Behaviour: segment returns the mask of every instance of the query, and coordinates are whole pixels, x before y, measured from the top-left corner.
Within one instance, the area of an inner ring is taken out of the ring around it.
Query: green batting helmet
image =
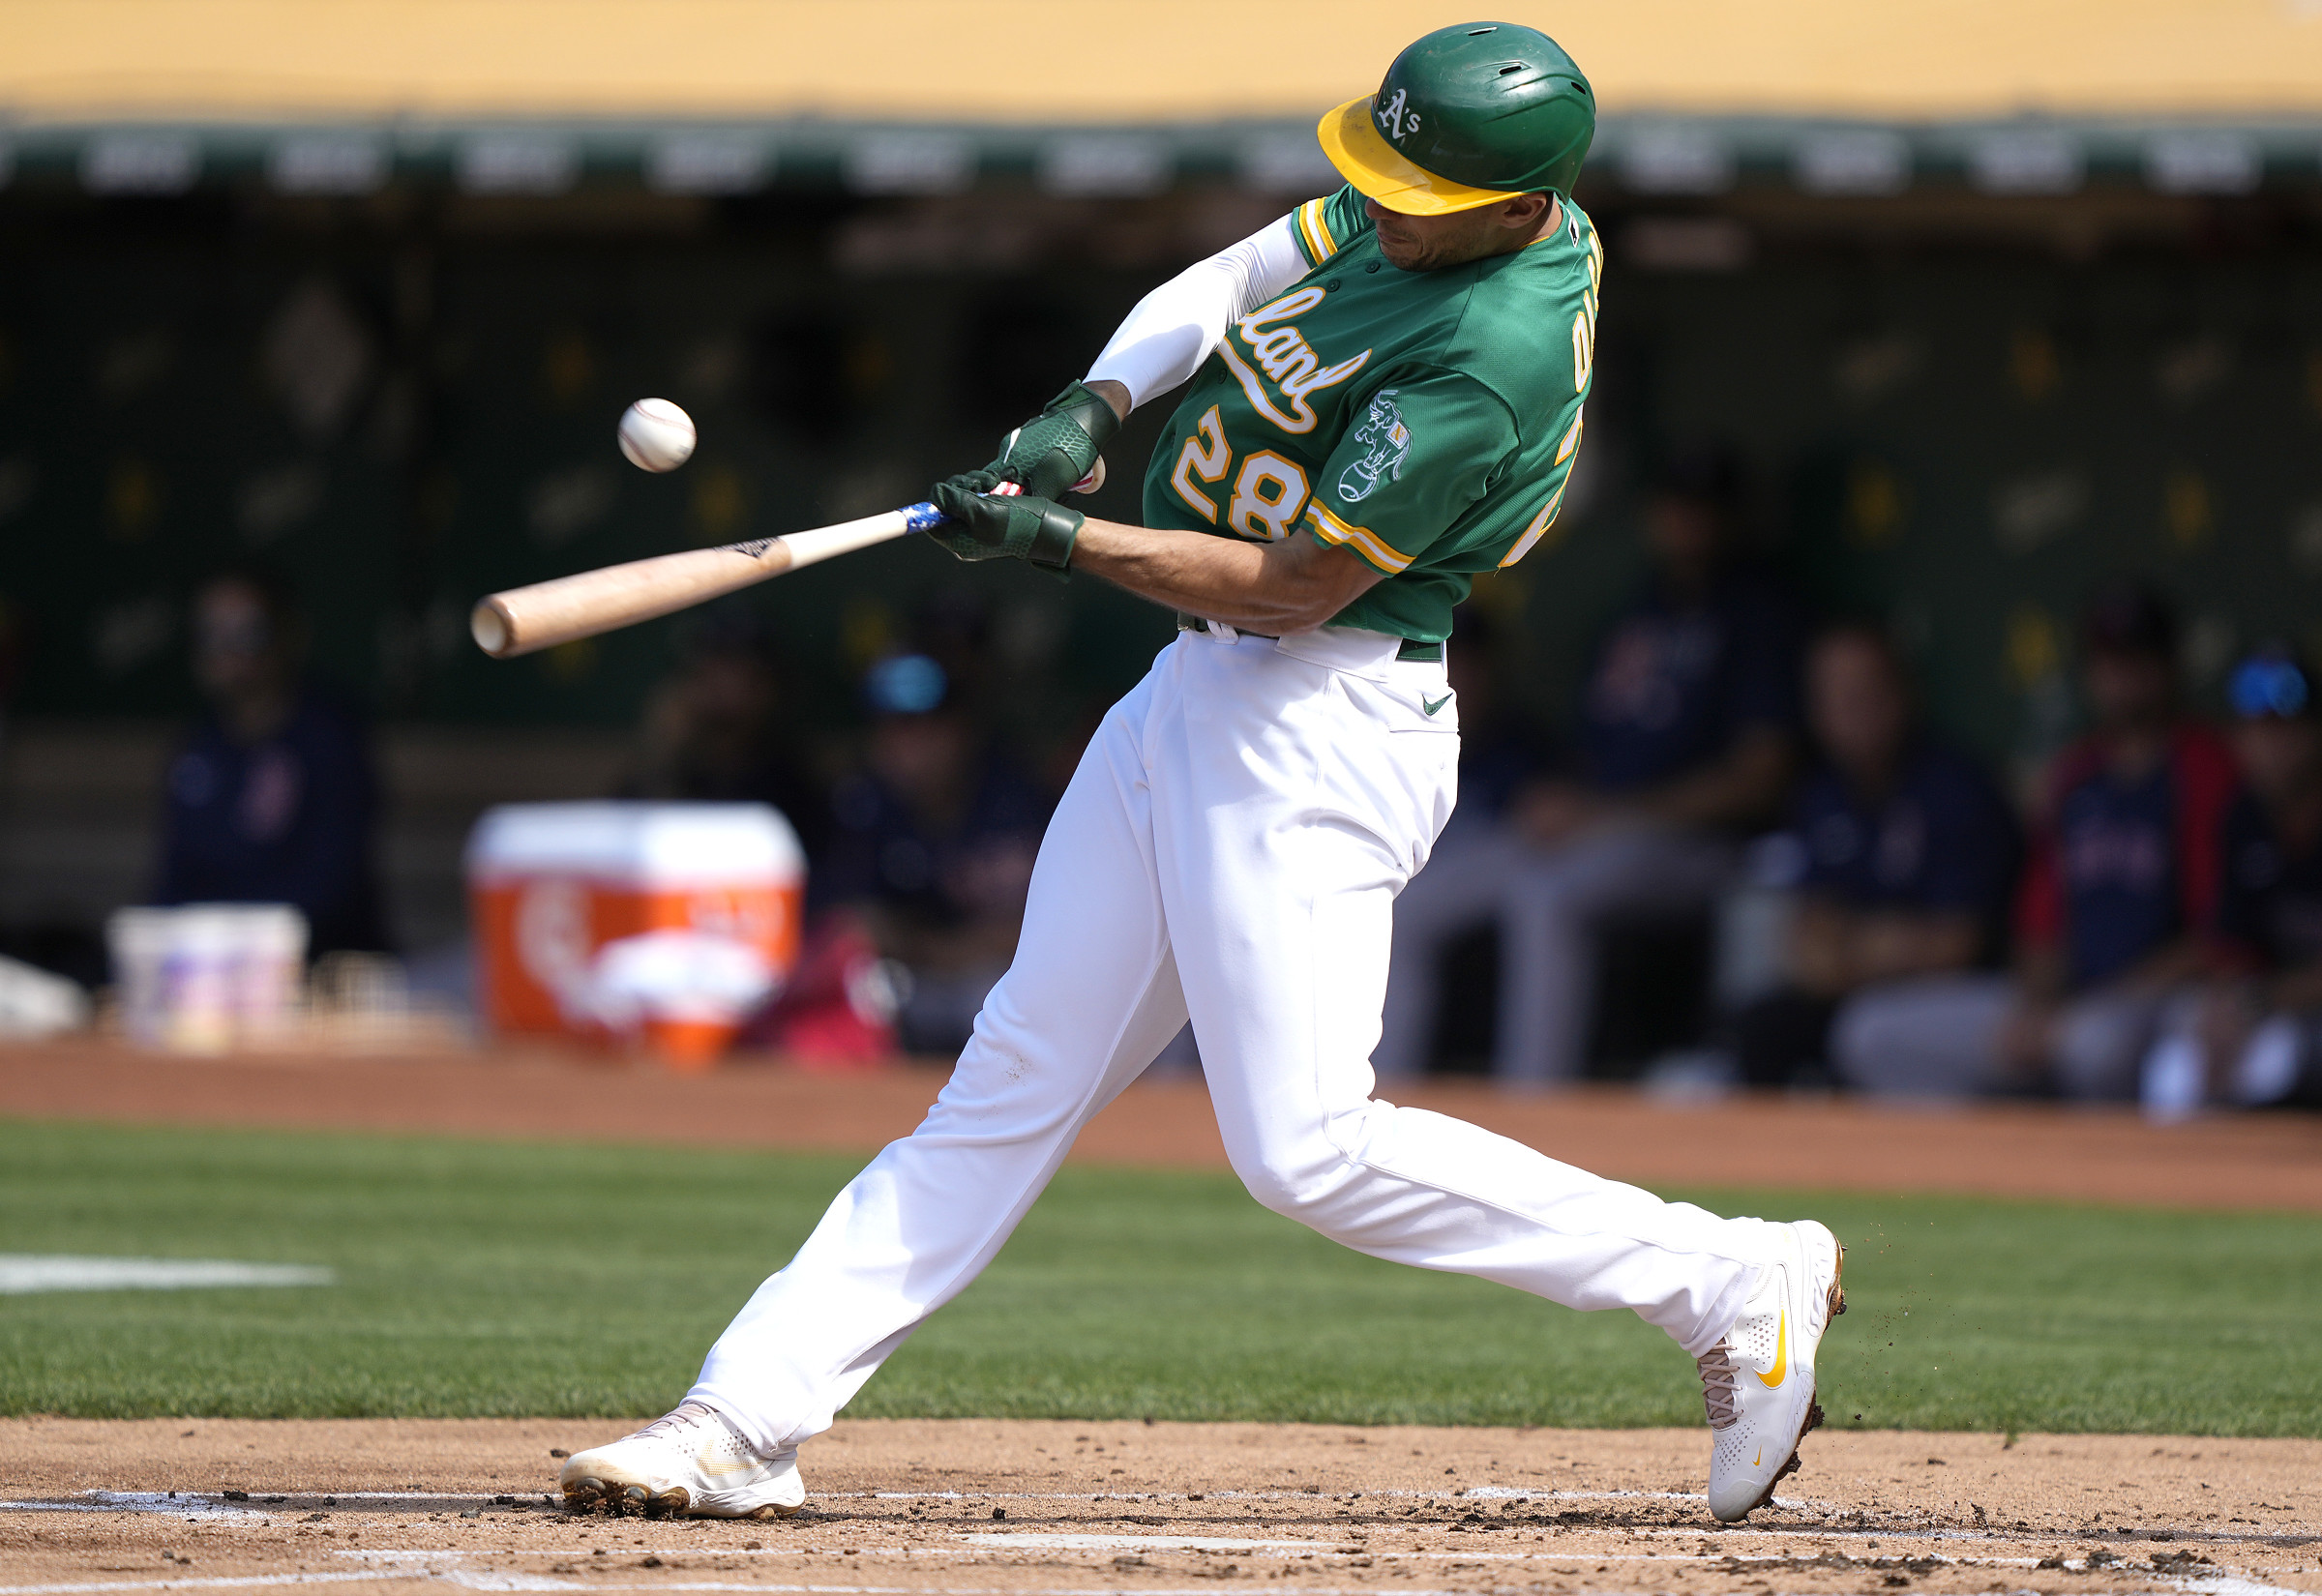
[[[1477,22],[1438,29],[1406,47],[1391,64],[1377,94],[1349,102],[1324,116],[1317,133],[1326,156],[1355,188],[1390,210],[1416,215],[1444,214],[1541,190],[1568,197],[1594,131],[1595,105],[1591,87],[1573,60],[1546,34],[1516,24]]]

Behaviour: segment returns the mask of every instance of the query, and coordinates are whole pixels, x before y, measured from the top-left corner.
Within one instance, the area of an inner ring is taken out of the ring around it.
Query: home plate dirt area
[[[0,1420],[0,1596],[330,1584],[353,1592],[447,1585],[487,1591],[701,1590],[849,1593],[1158,1593],[1264,1582],[1307,1591],[2050,1592],[2322,1590],[2322,1441],[1827,1431],[1812,1436],[1784,1494],[1742,1526],[1715,1525],[1701,1495],[1706,1433],[986,1421],[846,1421],[808,1451],[809,1507],[793,1520],[739,1522],[569,1515],[551,1494],[558,1455],[625,1432],[623,1423],[575,1420],[100,1421]]]

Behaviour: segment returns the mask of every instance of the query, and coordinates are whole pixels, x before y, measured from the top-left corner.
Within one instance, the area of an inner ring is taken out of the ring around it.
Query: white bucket
[[[127,908],[113,914],[107,928],[123,1030],[136,1044],[196,1053],[221,1053],[238,1045],[276,1039],[293,1022],[299,1007],[308,927],[299,909],[283,904],[199,904],[171,908]]]

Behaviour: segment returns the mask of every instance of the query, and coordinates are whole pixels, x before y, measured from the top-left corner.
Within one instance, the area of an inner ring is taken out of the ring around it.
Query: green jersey
[[[1310,271],[1291,288],[1238,319],[1197,372],[1149,465],[1143,491],[1147,525],[1276,541],[1299,532],[1353,550],[1386,576],[1328,623],[1439,642],[1475,574],[1514,563],[1553,525],[1578,446],[1591,376],[1602,251],[1591,222],[1566,200],[1560,227],[1520,251],[1440,271],[1403,272],[1383,259],[1360,194],[1351,187],[1299,207],[1293,223]]]

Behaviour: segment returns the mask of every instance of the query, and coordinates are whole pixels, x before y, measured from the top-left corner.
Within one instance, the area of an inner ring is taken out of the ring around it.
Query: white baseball
[[[617,431],[621,451],[632,463],[650,472],[668,472],[683,464],[695,450],[698,435],[693,421],[680,406],[664,399],[646,399],[636,401],[622,415]]]

